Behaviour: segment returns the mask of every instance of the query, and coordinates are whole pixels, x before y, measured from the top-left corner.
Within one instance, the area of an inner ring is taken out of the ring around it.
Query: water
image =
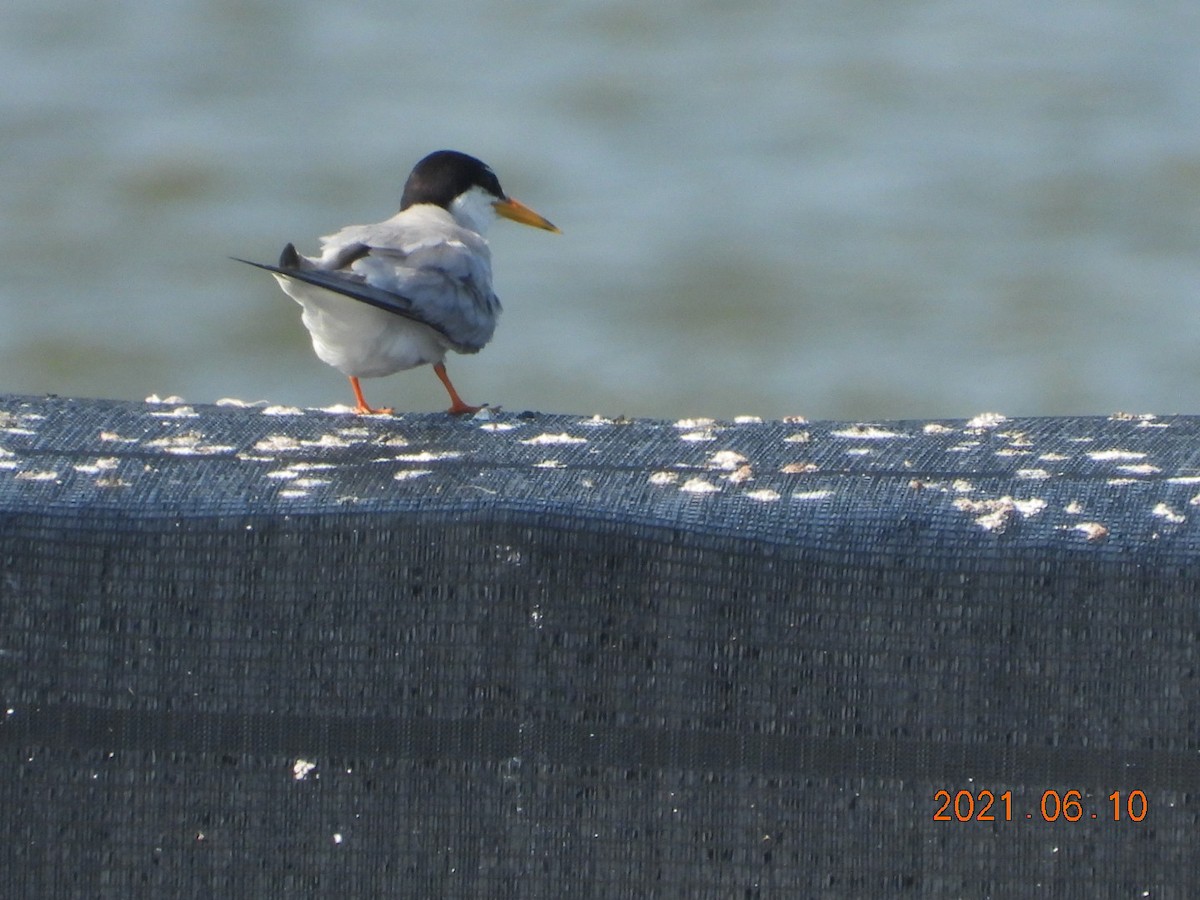
[[[0,392],[139,398],[158,392],[202,402],[228,396],[311,406],[350,401],[346,380],[313,357],[296,308],[264,274],[228,260],[229,255],[272,261],[287,240],[310,252],[320,234],[393,214],[407,169],[428,150],[453,146],[491,162],[508,191],[557,222],[561,236],[499,223],[492,232],[498,293],[507,307],[495,340],[480,356],[450,359],[449,368],[466,399],[521,409],[666,417],[753,414],[866,419],[974,415],[1197,411],[1200,266],[1200,7],[1187,2],[858,2],[636,3],[485,0],[419,8],[386,0],[353,4],[143,0],[112,4],[9,0],[0,26]],[[371,402],[422,411],[444,408],[443,390],[427,368],[366,383]]]

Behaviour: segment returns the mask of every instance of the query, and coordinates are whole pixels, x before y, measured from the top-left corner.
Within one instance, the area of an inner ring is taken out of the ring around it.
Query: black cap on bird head
[[[497,177],[490,167],[478,159],[461,152],[450,150],[440,150],[429,154],[416,164],[406,182],[401,200],[401,211],[414,205],[428,203],[448,209],[455,198],[474,187],[479,187],[498,199],[506,199]]]

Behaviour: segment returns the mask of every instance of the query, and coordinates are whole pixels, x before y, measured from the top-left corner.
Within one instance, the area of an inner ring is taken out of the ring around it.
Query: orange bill
[[[512,198],[493,201],[493,206],[497,214],[519,223],[558,233],[560,230],[545,218],[527,206]]]

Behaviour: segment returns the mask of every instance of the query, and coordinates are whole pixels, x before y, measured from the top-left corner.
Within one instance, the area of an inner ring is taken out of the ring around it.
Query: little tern
[[[404,186],[399,213],[384,221],[369,225],[348,226],[321,239],[322,253],[313,257],[301,256],[289,242],[276,265],[240,260],[272,273],[285,293],[302,306],[302,318],[318,358],[348,376],[356,398],[356,412],[363,414],[391,413],[391,409],[372,409],[366,402],[358,379],[382,376],[430,363],[451,397],[450,414],[474,413],[480,408],[464,403],[448,377],[443,360],[448,350],[475,354],[491,340],[502,305],[492,289],[491,255],[485,234],[495,216],[558,233],[554,224],[504,192],[493,170],[474,156],[441,149],[418,161]]]

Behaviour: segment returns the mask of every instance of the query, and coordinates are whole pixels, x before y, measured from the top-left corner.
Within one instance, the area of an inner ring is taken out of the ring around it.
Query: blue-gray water
[[[742,415],[863,418],[1200,410],[1200,6],[1192,0],[992,0],[988,2],[553,2],[474,0],[453,4],[134,0],[120,4],[8,0],[0,20],[0,391],[140,399],[154,392],[201,402],[228,396],[309,406],[350,401],[346,379],[313,357],[296,308],[265,274],[227,260],[232,254],[271,262],[287,240],[310,252],[319,234],[392,215],[411,163],[439,146],[466,150],[492,163],[508,191],[557,222],[562,236],[500,223],[492,231],[497,289],[507,308],[494,342],[478,356],[450,359],[450,370],[466,399],[520,409],[657,416]],[[366,383],[369,400],[401,409],[443,409],[446,395],[426,368]]]

